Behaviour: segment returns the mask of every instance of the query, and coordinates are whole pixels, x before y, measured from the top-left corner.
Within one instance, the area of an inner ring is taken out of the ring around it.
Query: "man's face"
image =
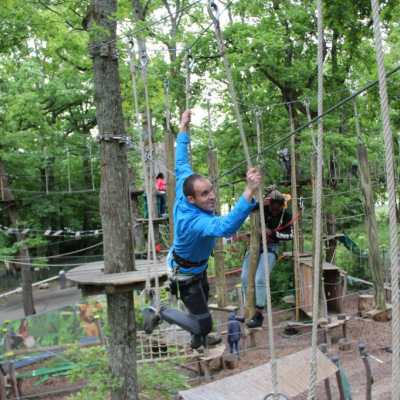
[[[270,204],[270,210],[272,215],[275,216],[280,215],[282,211],[283,207],[283,203],[281,202],[275,201],[271,201]]]
[[[215,210],[216,202],[216,198],[214,190],[212,185],[210,181],[205,178],[195,180],[194,184],[194,188],[195,196],[187,196],[188,201],[193,204],[202,209],[209,212],[213,212]]]

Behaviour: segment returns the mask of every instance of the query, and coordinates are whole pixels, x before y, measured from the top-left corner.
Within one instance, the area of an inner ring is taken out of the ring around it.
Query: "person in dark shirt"
[[[271,273],[278,259],[279,246],[280,242],[293,239],[292,222],[292,215],[285,207],[285,199],[284,195],[274,188],[267,196],[264,202],[264,207],[268,252],[268,264],[270,273]],[[260,247],[260,254],[255,279],[256,310],[254,315],[247,323],[247,327],[252,328],[262,326],[263,320],[263,311],[266,300],[266,289],[263,248],[261,242]],[[246,296],[248,280],[249,258],[249,252],[247,251],[243,262],[242,271],[242,288],[244,296]]]

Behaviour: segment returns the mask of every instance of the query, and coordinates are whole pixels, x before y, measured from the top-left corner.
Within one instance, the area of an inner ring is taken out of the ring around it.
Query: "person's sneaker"
[[[144,308],[142,312],[144,320],[144,330],[146,334],[151,334],[156,328],[159,324],[161,320],[161,319],[155,308],[151,307],[146,307],[148,308]]]
[[[261,312],[256,312],[252,319],[249,320],[246,324],[248,328],[253,328],[262,327],[263,322],[264,318]]]

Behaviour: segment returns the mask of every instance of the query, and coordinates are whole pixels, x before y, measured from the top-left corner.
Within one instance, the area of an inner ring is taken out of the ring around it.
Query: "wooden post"
[[[226,296],[227,291],[224,264],[224,254],[223,239],[219,237],[216,241],[214,252],[214,260],[216,279],[217,303],[219,307],[224,307],[227,301]],[[209,132],[208,166],[209,177],[213,185],[216,198],[216,206],[215,211],[217,215],[221,215],[221,207],[219,197],[219,190],[218,177],[219,175],[217,151],[213,148],[212,137],[210,103],[208,99],[207,105],[208,111],[208,128]]]
[[[341,376],[340,368],[339,357],[338,356],[334,356],[331,358],[333,363],[338,367],[338,369],[336,373],[336,378],[338,387],[339,395],[340,400],[346,400],[343,384]]]
[[[365,368],[366,374],[366,400],[371,400],[372,398],[372,390],[373,380],[370,363],[369,364],[369,359],[365,343],[360,342],[358,348]]]
[[[327,378],[324,380],[324,384],[326,395],[327,400],[332,400],[332,395],[331,391],[329,378]],[[320,347],[321,352],[326,355],[328,354],[327,344],[321,344]]]
[[[250,226],[251,232],[249,250],[249,264],[247,278],[247,287],[245,303],[245,314],[247,318],[251,318],[255,312],[255,277],[259,260],[260,254],[260,215],[259,211],[251,213],[250,220]]]
[[[104,270],[105,274],[126,272],[134,270],[134,245],[131,222],[131,215],[129,197],[127,147],[123,144],[126,137],[122,108],[116,39],[116,26],[117,0],[92,0],[88,17],[88,27],[91,31],[89,49],[93,62],[93,70],[95,93],[96,117],[99,130],[101,163],[100,207],[104,242]],[[112,400],[138,400],[138,391],[136,361],[136,334],[134,300],[131,292],[122,293],[107,294],[107,312],[110,335],[108,342],[108,351],[111,376],[114,383],[110,389]]]
[[[293,240],[293,262],[294,266],[295,288],[296,307],[295,314],[297,322],[300,318],[300,286],[299,279],[300,272],[299,249],[299,233],[298,216],[299,212],[298,208],[297,187],[296,153],[295,148],[295,135],[293,134],[290,141],[291,147],[291,154],[290,158],[291,162],[291,181],[292,203],[292,208],[293,230],[294,235]],[[289,104],[289,113],[290,129],[292,133],[295,129],[294,124],[292,110],[292,106],[293,105]]]
[[[0,400],[6,400],[6,380],[5,371],[4,372],[3,370],[1,366],[0,367]]]
[[[365,221],[368,238],[368,261],[371,272],[375,293],[375,305],[378,310],[386,310],[384,279],[384,270],[379,251],[379,244],[378,231],[375,210],[375,201],[370,176],[370,172],[368,162],[368,152],[362,138],[356,101],[354,98],[353,102],[358,143],[357,148],[357,156],[359,165],[361,188],[363,199],[363,203],[365,214]]]

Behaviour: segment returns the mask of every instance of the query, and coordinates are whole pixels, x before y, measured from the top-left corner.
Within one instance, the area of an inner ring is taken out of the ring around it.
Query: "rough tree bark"
[[[219,238],[216,242],[214,253],[216,280],[217,303],[219,307],[224,307],[227,301],[226,296],[227,289],[226,284],[224,262],[224,256],[223,239]],[[220,216],[221,210],[219,195],[219,187],[217,179],[218,175],[218,162],[217,153],[215,149],[209,149],[208,153],[208,157],[209,179],[213,182],[216,198],[216,213]]]
[[[100,137],[101,169],[100,207],[104,241],[104,273],[116,273],[134,270],[134,246],[131,222],[126,146],[110,137],[115,136],[126,136],[122,111],[116,42],[116,22],[114,18],[117,11],[117,0],[92,0],[88,17],[91,37],[89,48],[93,61],[96,110],[96,114]],[[136,331],[134,305],[132,292],[127,293],[107,294],[107,310],[110,332],[108,353],[111,372],[116,384],[111,387],[111,400],[138,400],[138,392],[136,361]]]
[[[22,265],[18,264],[17,266],[20,267],[22,282],[22,292],[24,313],[26,316],[31,315],[36,313],[34,306],[33,293],[32,287],[33,277],[30,255],[28,247],[23,242],[24,236],[18,230],[16,234],[17,241],[22,242],[18,255],[19,262],[25,263]],[[0,198],[6,205],[10,221],[13,226],[18,227],[19,217],[17,206],[13,195],[8,183],[8,179],[3,161],[0,159],[0,183],[1,191]]]

